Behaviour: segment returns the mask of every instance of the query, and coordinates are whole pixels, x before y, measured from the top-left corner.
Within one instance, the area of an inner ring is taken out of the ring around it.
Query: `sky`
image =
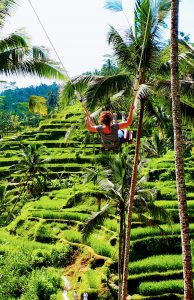
[[[128,22],[133,25],[133,10],[134,0],[122,0],[122,2],[125,14],[112,12],[104,8],[105,0],[57,0],[53,1],[49,0],[18,0],[18,5],[14,10],[11,17],[7,21],[4,32],[4,35],[8,34],[19,29],[24,28],[26,33],[30,36],[33,45],[43,45],[49,48],[51,57],[57,60],[59,58],[70,77],[75,76],[87,71],[92,71],[96,69],[100,69],[106,59],[105,55],[112,53],[111,49],[107,42],[107,35],[110,24],[119,30],[123,30],[128,26]],[[194,0],[182,0],[180,3],[180,10],[179,29],[186,34],[190,34],[191,41],[194,41],[194,26],[190,26],[193,22]],[[16,81],[18,87],[41,84],[41,82],[50,84],[52,81],[36,79],[32,77],[19,78],[11,77],[9,78],[3,78],[8,81]],[[47,34],[47,37],[37,18],[37,17],[32,9],[34,8]],[[55,52],[52,48],[49,38],[55,49]],[[168,31],[165,36],[168,38]]]

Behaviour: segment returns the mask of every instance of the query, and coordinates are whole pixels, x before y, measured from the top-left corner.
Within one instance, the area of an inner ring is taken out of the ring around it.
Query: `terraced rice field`
[[[7,189],[8,193],[7,198],[11,205],[20,192],[19,183],[21,178],[19,174],[15,173],[16,166],[20,158],[20,143],[26,145],[31,143],[46,146],[46,153],[42,158],[47,159],[44,166],[47,168],[51,183],[45,195],[38,199],[26,203],[16,219],[10,223],[6,230],[7,234],[31,241],[52,245],[59,243],[72,245],[79,253],[70,266],[66,270],[66,275],[73,286],[78,290],[80,295],[87,288],[94,299],[118,299],[113,285],[118,283],[117,269],[118,251],[119,219],[114,210],[109,216],[91,235],[88,240],[84,240],[80,231],[84,222],[97,210],[98,206],[96,200],[93,183],[83,184],[81,180],[86,168],[92,167],[96,156],[100,153],[101,146],[98,137],[88,135],[84,123],[84,119],[81,109],[75,108],[73,114],[71,106],[63,113],[55,115],[44,123],[36,130],[25,132],[13,139],[3,140],[0,147],[0,180],[8,180]],[[137,214],[133,216],[131,239],[131,248],[129,265],[128,290],[133,299],[182,299],[183,290],[180,230],[179,222],[175,180],[174,160],[172,151],[162,157],[151,159],[142,171],[149,176],[144,187],[157,188],[157,197],[155,204],[166,209],[173,216],[173,225],[160,224],[156,226],[147,226],[137,219]],[[185,162],[188,207],[193,250],[194,224],[194,152]],[[73,124],[75,128],[65,142],[65,135],[70,129]],[[134,145],[131,145],[131,154],[133,158]],[[105,196],[102,200],[102,206],[107,202]],[[85,257],[85,263],[82,269],[79,265],[83,263]],[[90,279],[99,274],[96,280]],[[76,182],[72,181],[76,176]],[[72,295],[70,291],[70,300]],[[68,182],[72,183],[67,186]]]

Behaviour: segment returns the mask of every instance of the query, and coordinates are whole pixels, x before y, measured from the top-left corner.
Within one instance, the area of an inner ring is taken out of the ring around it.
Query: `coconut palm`
[[[94,164],[94,167],[92,168],[85,168],[84,176],[84,180],[83,183],[89,182],[93,182],[94,189],[94,193],[96,194],[97,203],[98,207],[98,211],[102,210],[101,209],[101,206],[102,194],[99,190],[99,188],[98,188],[100,184],[107,176],[109,171],[102,168],[103,167],[97,164]]]
[[[161,49],[161,44],[159,40],[160,34],[160,30],[166,16],[168,15],[170,7],[170,1],[165,0],[161,1],[137,0],[135,4],[135,18],[134,33],[131,28],[128,34],[128,48],[126,42],[125,44],[113,27],[108,38],[112,43],[116,54],[119,58],[122,65],[127,66],[124,68],[132,69],[134,62],[136,62],[135,66],[138,73],[138,80],[134,88],[138,90],[136,95],[140,100],[140,110],[138,124],[134,162],[132,175],[129,201],[127,219],[127,224],[125,246],[125,254],[123,275],[122,298],[124,300],[127,298],[127,287],[128,267],[130,243],[131,228],[133,204],[134,203],[135,191],[137,176],[139,156],[140,141],[142,125],[143,121],[144,109],[146,105],[151,106],[149,99],[149,93],[145,84],[149,84],[152,78],[152,72],[156,73],[158,67],[159,53]]]
[[[107,154],[97,158],[97,162],[103,165],[104,172],[100,171],[106,176],[100,177],[96,185],[96,189],[99,191],[104,191],[109,201],[101,210],[94,214],[87,220],[82,228],[82,232],[85,239],[97,226],[102,224],[105,218],[108,218],[113,208],[119,216],[119,245],[118,258],[118,284],[119,286],[118,299],[121,299],[121,290],[123,267],[125,240],[125,235],[126,227],[125,222],[126,218],[127,202],[129,195],[129,189],[131,177],[131,172],[132,168],[131,163],[131,159],[127,152],[127,151],[115,155]],[[143,185],[147,178],[143,177],[138,180],[136,187],[135,195],[134,212],[138,215],[139,221],[146,225],[159,226],[157,222],[168,223],[172,223],[171,219],[168,213],[163,208],[159,207],[154,204],[156,193],[155,189],[146,189]],[[90,177],[91,181],[92,177]]]
[[[45,151],[45,146],[30,145],[30,144],[26,146],[21,144],[21,158],[17,163],[11,167],[15,170],[14,172],[21,175],[21,180],[19,184],[21,188],[19,193],[8,214],[7,221],[8,221],[10,217],[13,213],[16,206],[24,192],[28,192],[32,197],[36,197],[41,195],[47,187],[47,182],[48,178],[47,169],[43,165],[48,159],[41,158]]]
[[[21,159],[15,167],[17,168],[16,173],[21,174],[23,175],[22,182],[24,182],[29,183],[29,187],[33,188],[33,184],[35,187],[37,182],[39,186],[40,187],[44,188],[48,174],[47,176],[47,170],[44,166],[44,163],[49,160],[48,159],[44,159],[40,157],[45,153],[45,147],[43,146],[38,146],[35,144],[30,144],[26,146],[22,145],[21,146],[22,149],[21,154]]]
[[[34,113],[37,113],[41,115],[46,116],[48,114],[48,110],[47,105],[46,106],[47,101],[44,97],[32,95],[31,97],[30,95],[29,102],[29,110]]]
[[[160,33],[165,19],[169,13],[171,5],[171,0],[159,0],[155,1],[149,0],[136,0],[134,14],[134,27],[129,29],[123,38],[120,34],[114,27],[110,27],[110,31],[108,37],[108,42],[111,44],[121,72],[113,76],[79,76],[66,85],[62,91],[61,97],[66,100],[73,97],[75,90],[79,92],[83,97],[91,110],[103,106],[107,107],[115,101],[113,95],[120,93],[126,99],[130,102],[130,97],[133,85],[135,91],[133,100],[139,99],[139,115],[136,139],[135,155],[134,160],[133,176],[131,182],[131,188],[128,211],[128,222],[126,241],[125,258],[123,282],[123,299],[125,300],[127,296],[128,257],[130,248],[130,243],[131,221],[139,159],[139,155],[141,131],[143,123],[143,119],[145,112],[150,115],[153,114],[161,121],[161,119],[155,108],[154,98],[151,89],[155,90],[155,97],[159,96],[161,101],[161,96],[159,88],[161,88],[165,85],[166,91],[165,95],[168,95],[168,109],[170,105],[170,73],[169,64],[165,65],[161,59],[161,50],[165,48]],[[108,1],[112,10],[118,11],[122,11],[122,2],[118,1]],[[166,77],[162,82],[164,72],[167,72],[168,80],[168,85],[166,85]],[[134,85],[133,79],[138,75]]]
[[[30,39],[22,30],[9,34],[6,38],[1,35],[0,42],[0,74],[8,76],[13,75],[35,75],[41,77],[52,78],[56,78],[65,81],[65,76],[63,72],[58,63],[55,62],[49,58],[48,50],[44,47],[38,47],[30,45]],[[2,0],[0,7],[0,30],[4,31],[3,30],[7,16],[11,16],[11,11],[16,5],[17,1],[13,0]]]
[[[175,162],[176,178],[178,201],[179,213],[181,232],[182,249],[183,263],[184,287],[184,300],[193,300],[193,289],[192,268],[191,249],[190,244],[189,225],[189,221],[187,209],[186,190],[184,172],[183,147],[182,129],[181,114],[181,109],[179,91],[179,81],[178,48],[178,26],[179,4],[179,0],[172,0],[171,3],[171,84],[172,106],[173,123],[174,133],[174,144]]]

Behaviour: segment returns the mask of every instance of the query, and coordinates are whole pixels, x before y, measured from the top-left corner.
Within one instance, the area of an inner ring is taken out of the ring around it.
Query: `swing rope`
[[[133,99],[132,103],[134,103],[136,98],[137,93],[140,83],[139,84],[141,69],[142,65],[143,55],[145,47],[147,34],[149,20],[151,11],[151,6],[149,2],[149,9],[147,18],[146,22],[146,26],[144,36],[143,42],[142,49],[141,53],[140,58],[137,74],[134,84],[133,91]]]
[[[34,13],[37,18],[37,19],[47,38],[58,59],[61,65],[63,70],[71,83],[74,89],[76,95],[78,99],[82,104],[83,106],[83,100],[80,93],[77,91],[75,86],[64,65],[54,45],[52,42],[52,41],[47,32],[36,10],[31,1],[32,0],[28,0],[29,3]]]
[[[74,89],[75,94],[85,110],[86,108],[86,106],[84,104],[83,99],[81,95],[77,90],[74,83],[73,82],[66,69],[57,51],[48,34],[42,22],[41,21],[39,16],[31,1],[32,0],[28,0],[29,3],[36,17],[48,40],[58,59],[65,73],[72,85]],[[140,78],[141,68],[145,46],[147,33],[149,20],[151,10],[151,6],[149,3],[149,9],[147,18],[145,31],[140,59],[137,73],[134,84],[133,89],[133,96],[132,105],[135,102],[138,89],[140,84],[139,82]]]

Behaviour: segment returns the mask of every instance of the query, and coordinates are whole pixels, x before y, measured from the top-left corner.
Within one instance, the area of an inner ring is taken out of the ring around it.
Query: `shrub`
[[[33,270],[33,271],[29,279],[28,284],[25,289],[25,291],[21,298],[21,300],[27,300],[31,299],[36,300],[49,300],[53,299],[54,295],[57,295],[58,290],[61,288],[62,284],[62,280],[60,275],[55,269],[51,268],[45,269],[47,268],[43,268],[40,270]]]
[[[73,248],[69,245],[63,245],[59,244],[51,250],[51,261],[53,266],[58,267],[64,267],[68,265],[71,261],[72,256],[73,252]]]
[[[47,243],[56,241],[57,238],[56,237],[53,231],[49,226],[44,224],[43,222],[39,222],[39,223],[36,228],[34,235],[34,239],[37,241],[43,242],[47,242]]]
[[[32,266],[35,267],[39,267],[46,266],[44,267],[51,265],[51,255],[50,251],[42,249],[37,249],[32,252]]]

